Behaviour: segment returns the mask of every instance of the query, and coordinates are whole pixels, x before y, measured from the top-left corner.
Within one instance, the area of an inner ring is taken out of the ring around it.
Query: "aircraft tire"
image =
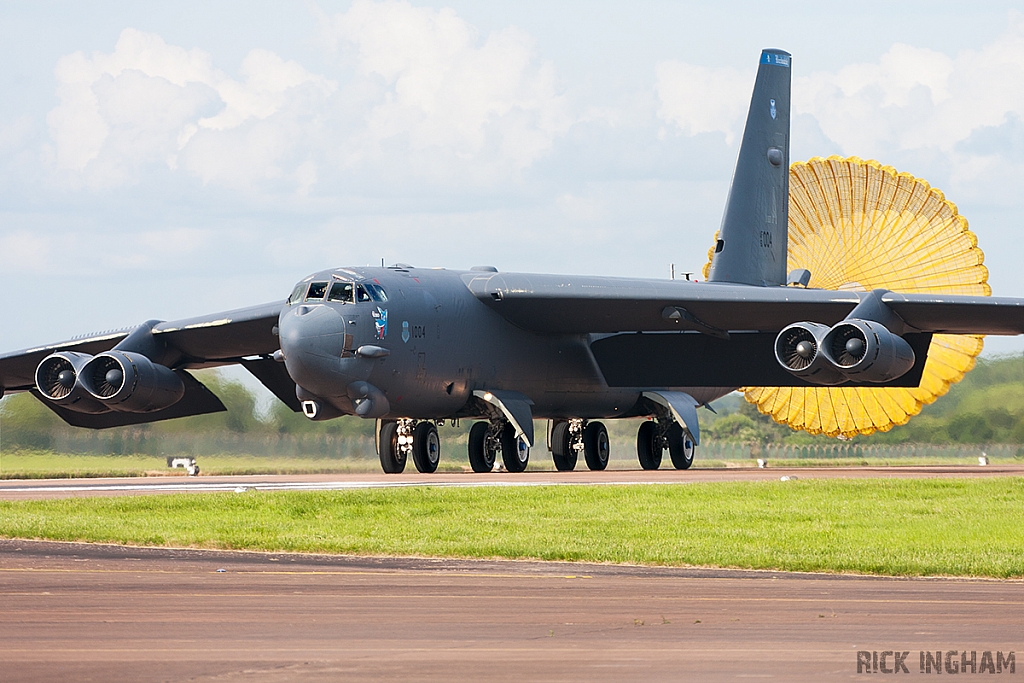
[[[679,470],[689,469],[693,462],[695,447],[692,436],[689,431],[684,429],[677,423],[673,423],[668,432],[668,441],[670,457],[674,467]]]
[[[660,467],[663,456],[663,449],[659,443],[657,432],[657,423],[646,419],[639,427],[637,438],[637,453],[642,470],[656,470]]]
[[[406,462],[405,456],[398,447],[398,423],[393,421],[386,421],[381,425],[379,439],[379,456],[382,468],[385,473],[399,473],[403,472]]]
[[[432,473],[436,471],[440,457],[440,442],[436,427],[433,422],[425,421],[417,424],[413,434],[413,459],[416,469],[421,473]]]
[[[495,453],[487,448],[487,434],[490,426],[488,422],[480,421],[472,424],[468,439],[468,451],[470,464],[474,472],[481,473],[493,471]]]
[[[586,427],[583,434],[585,459],[589,470],[598,471],[606,469],[610,454],[610,445],[606,427],[600,422],[590,422]]]
[[[516,473],[525,471],[528,465],[530,448],[526,446],[524,441],[516,436],[515,429],[510,422],[506,424],[501,434],[501,443],[502,459],[507,471]]]
[[[551,445],[552,457],[557,471],[572,471],[576,467],[578,456],[576,449],[572,447],[572,440],[568,422],[564,421],[555,424],[552,430]]]

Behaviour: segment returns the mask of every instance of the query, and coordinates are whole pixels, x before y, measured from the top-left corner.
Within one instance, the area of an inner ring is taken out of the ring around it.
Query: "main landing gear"
[[[694,441],[690,432],[673,421],[657,421],[649,420],[643,422],[638,430],[637,441],[637,453],[641,467],[646,470],[655,470],[660,467],[664,450],[668,448],[672,465],[677,469],[686,470],[692,465],[695,449]]]
[[[441,448],[435,421],[417,421],[410,419],[382,421],[379,426],[377,440],[377,450],[382,468],[385,473],[400,473],[404,471],[407,461],[411,457],[417,470],[422,473],[434,473],[439,464]],[[526,470],[529,460],[530,449],[523,437],[517,437],[515,429],[507,420],[496,419],[489,422],[476,422],[469,432],[469,459],[474,472],[492,472],[499,451],[506,470],[510,472],[521,472]]]
[[[526,470],[529,460],[530,449],[523,437],[517,437],[513,425],[506,420],[495,420],[488,422],[475,422],[470,431],[468,442],[468,453],[472,470],[479,473],[492,471],[499,451],[506,470],[510,472],[521,472]]]
[[[575,468],[581,451],[590,470],[605,470],[608,464],[610,453],[610,444],[607,431],[602,422],[589,422],[581,419],[557,420],[551,428],[550,443],[553,461],[558,471],[571,471]]]

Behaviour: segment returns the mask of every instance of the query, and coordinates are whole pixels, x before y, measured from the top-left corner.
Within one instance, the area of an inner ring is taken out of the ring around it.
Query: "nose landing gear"
[[[408,419],[381,421],[379,428],[377,442],[377,449],[382,468],[385,473],[402,473],[410,455],[418,471],[422,473],[432,473],[436,471],[440,457],[440,442],[436,426],[432,421],[416,421]]]

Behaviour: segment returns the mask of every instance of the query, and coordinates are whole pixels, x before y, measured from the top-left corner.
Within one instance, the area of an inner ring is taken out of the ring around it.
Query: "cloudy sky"
[[[0,3],[0,331],[0,351],[153,319],[173,319],[283,298],[304,274],[329,266],[391,262],[458,268],[490,263],[504,270],[666,277],[670,261],[680,270],[699,270],[721,215],[760,49],[775,46],[793,52],[793,160],[839,153],[872,158],[928,180],[960,206],[986,253],[995,295],[1024,295],[1024,17],[1011,2],[735,2],[725,3],[492,0],[485,2],[182,2]],[[989,351],[1024,351],[1024,341],[990,342]]]

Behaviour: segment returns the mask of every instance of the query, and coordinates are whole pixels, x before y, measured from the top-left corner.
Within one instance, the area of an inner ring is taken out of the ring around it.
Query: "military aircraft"
[[[376,420],[377,449],[384,472],[403,472],[409,455],[420,472],[435,472],[442,451],[436,427],[446,420],[476,419],[468,435],[469,460],[475,472],[491,471],[499,452],[507,471],[525,471],[535,439],[533,419],[548,419],[547,442],[557,470],[573,470],[581,453],[589,469],[604,470],[610,453],[604,419],[644,417],[637,434],[637,456],[643,469],[658,469],[667,448],[674,467],[688,469],[700,439],[697,409],[741,386],[918,386],[932,334],[1024,334],[1024,299],[818,290],[807,287],[811,276],[805,269],[787,273],[787,257],[791,55],[778,49],[762,51],[736,167],[707,282],[507,273],[486,266],[463,271],[408,266],[332,268],[303,278],[285,301],[171,322],[151,320],[133,328],[0,355],[0,392],[29,391],[71,425],[97,430],[225,410],[219,399],[187,371],[240,363],[287,405],[316,421],[351,415]]]

